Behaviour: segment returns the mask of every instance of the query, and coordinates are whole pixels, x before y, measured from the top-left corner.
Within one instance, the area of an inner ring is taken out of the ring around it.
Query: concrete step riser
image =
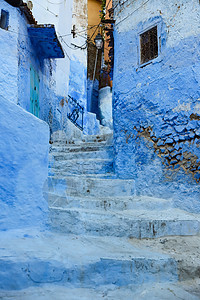
[[[86,142],[90,142],[103,141],[112,141],[113,137],[113,134],[104,134],[102,135],[97,135],[99,136],[91,135],[83,136],[83,139],[82,140]]]
[[[83,159],[112,159],[113,157],[113,151],[91,151],[89,152],[77,152],[69,153],[57,154],[57,152],[51,152],[50,157],[50,161],[52,160],[56,161],[60,161],[60,162],[65,160],[78,159],[82,158]]]
[[[105,134],[103,135],[83,135],[82,138],[74,138],[68,141],[67,136],[65,135],[58,136],[54,136],[53,141],[54,144],[66,144],[66,142],[69,143],[69,142],[77,144],[81,143],[85,143],[106,142],[112,142],[113,138],[113,135],[111,134]]]
[[[83,144],[65,145],[64,144],[54,145],[51,146],[50,152],[79,152],[86,151],[84,152],[93,151],[109,150],[113,149],[113,146],[110,144],[91,143],[87,144],[88,143],[83,143]]]
[[[123,286],[131,284],[140,284],[145,277],[145,282],[156,282],[177,281],[177,267],[176,262],[172,259],[167,257],[165,258],[156,259],[140,258],[133,258],[129,260],[102,259],[96,262],[85,265],[68,267],[55,261],[43,261],[36,259],[21,262],[5,261],[0,261],[0,268],[4,271],[0,273],[0,289],[5,290],[17,290],[27,288],[33,286],[41,286],[46,283],[58,283],[62,286],[77,287],[90,287],[94,288],[100,286],[113,284],[116,286]]]
[[[84,178],[73,176],[69,176],[64,179],[60,179],[52,177],[48,177],[48,186],[46,186],[46,191],[57,194],[59,196],[67,196],[65,195],[74,196],[89,196],[100,197],[131,196],[135,195],[135,182],[132,180],[107,179],[83,177]]]
[[[146,201],[141,199],[134,198],[126,199],[110,198],[112,199],[104,198],[98,199],[91,197],[86,198],[82,197],[77,198],[68,196],[64,197],[59,196],[55,194],[46,193],[45,197],[50,205],[53,204],[53,206],[65,208],[77,208],[90,209],[94,210],[99,209],[106,211],[111,210],[144,210],[144,209],[152,211],[153,210],[157,210],[168,209],[172,207],[172,201],[156,201],[155,203]]]
[[[77,175],[84,174],[101,174],[113,172],[113,162],[112,160],[108,160],[102,161],[94,160],[88,161],[87,159],[84,163],[84,161],[74,160],[66,160],[68,161],[59,162],[55,162],[53,166],[54,167],[50,169],[51,174],[77,174]]]
[[[53,230],[69,234],[84,235],[111,236],[119,237],[150,238],[156,238],[165,236],[188,235],[198,235],[200,231],[200,226],[198,221],[191,220],[153,220],[149,219],[145,220],[137,219],[139,220],[133,220],[129,218],[114,214],[101,214],[93,213],[92,211],[88,212],[84,212],[73,210],[61,210],[57,208],[50,208],[50,225]]]

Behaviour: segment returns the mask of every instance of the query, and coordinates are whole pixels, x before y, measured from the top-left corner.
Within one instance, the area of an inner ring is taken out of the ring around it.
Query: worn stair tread
[[[74,207],[87,208],[87,206],[91,208],[97,207],[103,209],[107,210],[112,209],[116,210],[118,209],[122,209],[124,210],[129,208],[133,209],[142,210],[140,209],[156,210],[169,208],[173,206],[172,200],[168,200],[157,198],[149,197],[123,196],[119,197],[105,196],[102,197],[86,196],[81,195],[77,196],[73,196],[67,195],[63,197],[58,195],[50,191],[47,195],[50,204],[56,207],[60,206],[64,208],[70,207]]]
[[[70,159],[70,161],[68,161],[67,159],[66,164],[69,164],[72,160],[73,165],[75,163],[81,163],[83,164],[96,162],[100,163],[100,162],[104,163],[102,162],[113,162],[113,159],[109,158],[104,159],[106,158],[73,158],[75,159]],[[63,160],[61,163],[62,164],[64,164]]]
[[[132,183],[136,181],[132,179],[128,179],[110,178],[102,178],[104,174],[78,174],[75,176],[72,174],[71,176],[70,174],[65,177],[59,175],[55,175],[49,176],[47,177],[51,180],[69,180],[71,178],[78,181],[82,179],[82,180],[89,181],[95,181],[97,180],[101,182],[106,181],[112,181],[118,183],[118,184],[122,182],[128,182]],[[107,174],[115,175],[115,174],[111,172]]]
[[[179,210],[167,209],[165,211],[133,210],[126,210],[116,211],[112,210],[72,208],[50,207],[49,224],[51,226],[52,230],[81,235],[89,235],[125,237],[144,238],[156,238],[166,236],[175,236],[179,235],[184,236],[195,236],[200,234],[200,225],[199,216],[189,214]]]
[[[63,175],[57,174],[52,175],[50,171],[50,173],[48,177],[54,179],[59,179],[64,180],[69,178],[73,176],[73,178],[75,177],[80,180],[85,180],[94,178],[99,179],[109,179],[111,180],[116,179],[116,174],[114,172],[110,172],[97,174],[92,173],[82,174],[73,174],[67,173]]]
[[[145,274],[146,281],[154,282],[171,281],[177,280],[177,273],[176,262],[168,255],[158,253],[150,252],[147,248],[143,249],[134,247],[127,238],[103,237],[81,236],[47,232],[39,232],[30,229],[16,230],[9,232],[0,232],[0,238],[1,242],[0,253],[1,260],[0,261],[1,270],[0,275],[0,289],[20,289],[44,283],[57,283],[65,286],[72,287],[98,287],[109,284],[114,284],[117,286],[140,283]],[[11,278],[9,274],[13,275]]]
[[[51,261],[52,260],[59,261],[68,266],[72,266],[75,264],[83,265],[103,259],[113,259],[132,260],[133,258],[160,259],[169,257],[168,255],[151,252],[146,248],[142,252],[141,247],[137,248],[132,245],[127,238],[109,237],[87,236],[65,235],[61,233],[49,232],[50,231],[40,232],[30,228],[26,230],[12,230],[9,232],[1,232],[0,235],[1,242],[0,253],[1,260],[8,260],[14,258],[18,261],[25,261],[37,257],[43,260]]]
[[[108,196],[135,195],[135,180],[128,180],[116,179],[112,177],[113,172],[105,174],[105,172],[102,177],[98,176],[87,176],[84,173],[83,176],[79,176],[71,174],[67,174],[70,176],[64,176],[58,173],[48,177],[48,180],[44,188],[44,191],[48,191],[52,192],[53,191],[57,193],[61,196],[65,196],[66,194],[75,196],[82,195],[90,195],[95,197],[99,195],[103,196],[107,195]]]
[[[111,150],[113,149],[113,145],[111,144],[107,144],[103,145],[99,144],[93,144],[89,145],[89,146],[84,143],[82,144],[71,144],[55,145],[53,146],[52,144],[50,147],[50,153],[52,153],[52,152],[56,154],[58,151],[56,149],[60,149],[69,150],[69,151],[75,149],[75,150],[79,150],[83,149],[83,152],[87,151],[87,147],[89,150],[88,150],[90,153],[90,149],[96,148],[97,150],[95,151],[102,151]],[[55,151],[53,150],[55,149]]]
[[[68,211],[76,213],[79,213],[83,215],[88,215],[88,220],[90,214],[91,218],[95,223],[95,219],[93,219],[93,215],[98,216],[114,216],[122,219],[139,220],[143,221],[144,220],[148,220],[149,222],[154,221],[160,221],[164,220],[169,221],[196,221],[200,222],[200,217],[198,214],[194,214],[186,212],[182,210],[173,208],[164,210],[157,211],[141,210],[131,210],[115,211],[111,210],[107,211],[101,210],[96,209],[96,210],[80,208],[68,208],[62,207],[50,206],[49,208],[53,210],[56,210],[62,212]]]
[[[11,299],[20,300],[50,300],[56,299],[63,300],[92,300],[90,299],[101,300],[105,299],[114,300],[148,300],[152,299],[157,300],[181,300],[179,299],[188,300],[199,300],[199,296],[195,296],[195,287],[193,292],[192,286],[190,288],[191,292],[186,290],[187,288],[187,283],[181,285],[178,283],[171,282],[167,283],[156,283],[137,285],[131,285],[119,287],[109,285],[107,286],[103,286],[100,288],[80,288],[60,286],[55,284],[46,284],[41,287],[32,287],[25,289],[21,290],[7,291],[0,291],[0,298],[7,300],[13,300]]]
[[[81,156],[82,156],[87,159],[90,158],[99,158],[97,157],[104,159],[112,158],[113,154],[113,150],[100,150],[98,151],[87,151],[81,152]],[[80,155],[80,153],[78,152],[66,152],[62,153],[58,152],[51,152],[50,154],[50,158],[55,160],[64,161],[62,160],[67,160],[71,159],[75,157],[79,157]]]
[[[51,150],[58,149],[58,150],[63,149],[67,150],[68,149],[82,149],[89,148],[87,149],[98,148],[96,149],[100,148],[101,149],[105,147],[106,148],[113,147],[113,145],[112,143],[104,142],[80,142],[78,143],[71,144],[53,143],[51,146]]]

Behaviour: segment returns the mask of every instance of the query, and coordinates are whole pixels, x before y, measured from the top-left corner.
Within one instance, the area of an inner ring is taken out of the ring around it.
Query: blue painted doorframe
[[[39,103],[39,82],[40,82],[38,73],[35,70],[31,65],[30,70],[30,112],[36,116],[39,117],[40,108]]]

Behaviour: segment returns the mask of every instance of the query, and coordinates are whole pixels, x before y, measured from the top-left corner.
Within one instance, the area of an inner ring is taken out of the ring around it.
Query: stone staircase
[[[134,180],[126,180],[118,179],[114,173],[112,135],[88,136],[75,140],[67,141],[65,136],[60,134],[55,137],[50,149],[49,170],[48,181],[44,190],[44,194],[49,204],[49,218],[48,231],[41,232],[28,230],[10,232],[10,234],[0,233],[1,246],[0,251],[0,298],[4,299],[27,300],[39,299],[78,300],[82,299],[89,300],[93,299],[120,300],[136,300],[173,299],[196,300],[200,299],[200,293],[195,297],[192,287],[193,283],[186,284],[186,280],[194,280],[198,278],[200,262],[189,247],[190,242],[200,246],[200,240],[198,236],[200,229],[199,216],[182,211],[173,207],[173,201],[137,195]],[[176,243],[179,244],[179,252],[175,253]],[[187,241],[188,248],[184,255],[184,246]],[[165,252],[165,244],[169,246]]]
[[[83,140],[75,141],[71,144],[67,144],[65,139],[57,140],[52,144],[50,155],[50,166],[47,199],[48,197],[50,212],[50,225],[52,229],[63,233],[81,235],[113,236],[117,237],[154,238],[165,236],[184,235],[198,235],[200,228],[199,217],[193,214],[188,213],[173,207],[173,201],[148,197],[136,196],[135,184],[134,180],[127,180],[117,179],[114,173],[113,162],[113,157],[112,134],[98,136],[87,136]]]

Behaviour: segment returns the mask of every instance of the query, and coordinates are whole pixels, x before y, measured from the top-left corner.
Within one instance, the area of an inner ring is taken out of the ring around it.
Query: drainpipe
[[[92,101],[92,97],[93,93],[94,83],[96,72],[97,63],[98,55],[98,49],[96,49],[96,53],[95,64],[93,73],[93,77],[91,91],[91,95],[90,104]]]

